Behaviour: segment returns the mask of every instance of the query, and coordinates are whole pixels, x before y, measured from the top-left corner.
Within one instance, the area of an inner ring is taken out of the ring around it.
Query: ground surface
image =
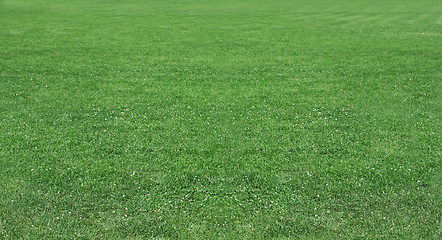
[[[56,1],[2,0],[0,7],[0,239],[106,238],[211,239],[361,238],[436,239],[441,236],[441,106],[442,6],[440,1],[265,0],[200,0]]]

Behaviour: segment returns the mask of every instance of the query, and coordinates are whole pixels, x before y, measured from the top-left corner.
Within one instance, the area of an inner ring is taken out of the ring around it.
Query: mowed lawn
[[[0,5],[0,239],[230,239],[441,239],[442,138],[441,134],[442,44],[442,1],[433,0],[329,0],[1,0]]]

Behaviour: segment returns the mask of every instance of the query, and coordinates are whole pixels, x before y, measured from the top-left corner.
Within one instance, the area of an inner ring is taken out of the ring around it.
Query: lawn
[[[0,0],[0,239],[343,239],[441,239],[442,177],[442,100],[442,1],[432,0],[107,0]]]

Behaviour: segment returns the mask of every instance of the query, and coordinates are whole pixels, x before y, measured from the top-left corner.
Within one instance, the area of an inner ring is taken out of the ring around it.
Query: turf
[[[156,0],[56,0],[1,0],[0,8],[0,238],[5,239],[289,239],[297,238],[328,239],[441,239],[441,161],[442,5],[441,1],[319,0]]]

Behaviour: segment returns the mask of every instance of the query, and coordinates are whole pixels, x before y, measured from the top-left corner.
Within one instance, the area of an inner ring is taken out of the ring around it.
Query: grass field
[[[297,239],[440,239],[442,230],[441,214],[442,156],[441,110],[442,68],[442,2],[435,0],[329,0],[57,0],[0,0],[0,239]]]

